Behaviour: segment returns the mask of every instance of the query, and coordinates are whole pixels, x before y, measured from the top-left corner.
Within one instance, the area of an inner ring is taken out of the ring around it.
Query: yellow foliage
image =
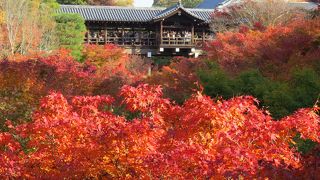
[[[133,2],[133,0],[117,0],[116,3],[117,6],[132,6]]]
[[[2,25],[5,21],[5,12],[2,10],[0,10],[0,25]]]

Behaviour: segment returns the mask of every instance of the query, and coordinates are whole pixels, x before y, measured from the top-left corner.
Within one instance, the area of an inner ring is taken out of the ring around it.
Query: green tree
[[[80,60],[82,52],[83,47],[84,35],[85,30],[86,32],[85,22],[83,18],[80,15],[76,14],[59,14],[55,16],[56,23],[56,31],[59,43],[60,46],[65,48],[71,50],[71,54],[77,59]]]
[[[42,26],[42,39],[40,45],[40,50],[45,51],[49,51],[49,50],[57,48],[57,38],[55,32],[55,17],[56,11],[59,7],[59,5],[56,0],[42,0],[39,7],[40,11],[39,22]]]
[[[86,0],[57,0],[58,3],[63,4],[68,4],[79,5],[86,4]]]
[[[179,2],[178,0],[155,0],[153,6],[168,7],[173,5]],[[201,2],[203,1],[201,0],[182,0],[182,3],[184,7],[191,8],[195,7]]]
[[[300,108],[307,107],[312,107],[317,100],[320,93],[320,77],[315,70],[310,68],[298,69],[292,72],[289,80],[279,81],[272,80],[264,76],[257,70],[250,70],[241,72],[237,77],[229,77],[217,64],[209,62],[206,69],[202,69],[198,74],[204,88],[204,92],[211,97],[216,97],[221,96],[224,98],[230,98],[239,95],[251,95],[257,98],[262,103],[260,104],[270,111],[272,116],[277,119],[284,117]]]
[[[318,97],[319,99],[320,93],[320,76],[314,69],[308,68],[304,68],[302,69],[297,69],[293,71],[293,73],[292,77],[289,82],[291,87],[295,87],[292,89],[294,96],[297,101],[299,107],[303,107],[312,106],[315,102]]]
[[[209,62],[206,62],[207,67],[198,71],[198,75],[204,88],[205,95],[206,94],[212,96],[213,98],[216,97],[221,96],[225,98],[229,98],[233,97],[236,92],[234,86],[233,88],[233,83],[232,79],[228,77],[226,73],[221,69],[217,63],[207,61]]]
[[[63,4],[81,5],[86,4],[92,5],[109,6],[115,5],[118,6],[131,6],[133,4],[133,0],[58,0],[58,3]]]

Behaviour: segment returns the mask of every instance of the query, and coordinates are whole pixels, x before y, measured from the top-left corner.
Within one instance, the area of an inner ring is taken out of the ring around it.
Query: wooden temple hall
[[[108,43],[116,44],[125,48],[130,53],[150,56],[157,55],[171,55],[197,56],[201,54],[201,47],[204,42],[213,38],[213,33],[210,31],[209,22],[213,9],[194,9],[184,8],[181,3],[177,3],[176,5],[168,8],[141,8],[127,7],[105,6],[61,5],[60,13],[79,13],[86,21],[87,32],[85,36],[85,43],[98,44],[102,45]]]

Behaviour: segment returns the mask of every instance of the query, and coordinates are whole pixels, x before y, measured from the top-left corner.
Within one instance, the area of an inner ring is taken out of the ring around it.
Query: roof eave
[[[162,17],[157,17],[153,18],[153,22],[157,22],[168,18],[173,16],[173,15],[177,14],[179,10],[181,10],[186,14],[200,21],[200,22],[204,22],[207,21],[203,19],[190,12],[184,8],[182,7],[180,7],[178,8],[170,13],[169,13],[166,15]]]

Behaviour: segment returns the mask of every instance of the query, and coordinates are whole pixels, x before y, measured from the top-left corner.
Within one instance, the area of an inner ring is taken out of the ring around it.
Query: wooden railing
[[[183,47],[187,47],[191,46],[196,47],[202,47],[204,43],[205,42],[213,39],[211,38],[192,38],[194,39],[187,37],[178,37],[174,38],[166,37],[167,38],[163,38],[161,42],[161,45],[166,46],[172,46],[176,47],[178,46]]]
[[[162,39],[161,43],[162,45],[175,46],[192,46],[193,44],[191,37],[174,37],[176,38],[170,37],[165,37],[163,38]]]
[[[105,44],[109,43],[116,44],[122,46],[153,46],[157,45],[157,43],[156,38],[144,38],[126,37],[106,37],[108,38],[102,37],[88,37],[90,38],[85,38],[85,42],[89,43],[90,44]]]
[[[156,39],[154,38],[143,38],[127,37],[121,38],[123,37],[108,37],[107,39],[107,43],[112,43],[120,45],[129,46],[155,46],[156,44]]]
[[[193,39],[189,37],[174,37],[176,38],[170,37],[165,37],[161,39],[163,40],[158,40],[155,38],[145,38],[125,37],[108,37],[106,38],[102,36],[98,37],[90,37],[90,35],[88,39],[88,37],[85,38],[85,42],[91,44],[105,44],[109,43],[116,44],[120,46],[144,46],[149,47],[161,45],[160,46],[184,47],[201,47],[204,43],[205,42],[212,39],[212,38],[207,37],[203,38],[193,38]]]

